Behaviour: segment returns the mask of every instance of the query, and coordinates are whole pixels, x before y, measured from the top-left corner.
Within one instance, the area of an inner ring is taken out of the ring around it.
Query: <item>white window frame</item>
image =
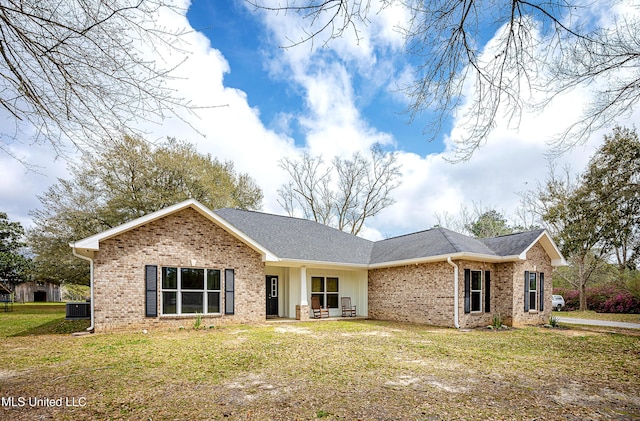
[[[538,304],[539,298],[538,294],[539,290],[539,278],[537,272],[529,272],[528,286],[529,288],[529,311],[534,312],[538,311]],[[531,280],[534,280],[536,288],[531,290]],[[532,301],[532,295],[534,299]]]
[[[470,273],[470,307],[471,313],[483,313],[483,275],[481,270],[471,270]],[[473,306],[474,302],[474,294],[479,294],[479,309],[474,310]],[[477,273],[479,278],[479,289],[473,289],[474,277],[474,273]]]
[[[207,314],[215,314],[219,316],[222,303],[222,270],[214,268],[162,266],[160,273],[160,303],[161,315],[166,316],[186,315]],[[183,269],[195,269],[203,271],[203,289],[182,289],[182,273]],[[201,312],[189,313],[182,312],[182,292],[199,293],[203,294],[203,306]],[[164,296],[165,292],[176,293],[176,313],[165,313]],[[176,288],[164,288],[165,269],[176,269]],[[209,271],[214,271],[218,272],[219,284],[217,289],[208,289],[208,275]],[[218,292],[218,312],[208,312],[209,305],[208,298],[210,293]]]

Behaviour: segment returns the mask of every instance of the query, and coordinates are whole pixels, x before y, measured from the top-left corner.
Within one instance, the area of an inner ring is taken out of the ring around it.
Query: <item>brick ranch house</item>
[[[549,319],[551,308],[551,277],[554,267],[565,264],[563,257],[546,231],[539,230],[480,240],[438,228],[374,242],[307,220],[237,209],[210,210],[195,200],[188,200],[71,244],[74,254],[91,262],[91,329],[97,332],[191,326],[199,313],[204,325],[213,325],[261,322],[270,317],[309,319],[311,297],[317,296],[332,316],[341,316],[340,297],[350,297],[359,317],[465,328],[487,326],[498,313],[508,325],[543,324]]]

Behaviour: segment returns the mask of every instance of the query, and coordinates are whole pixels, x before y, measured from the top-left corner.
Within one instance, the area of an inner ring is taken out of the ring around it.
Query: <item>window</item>
[[[335,277],[312,277],[312,297],[319,297],[321,306],[329,308],[339,308],[339,280]]]
[[[220,313],[221,271],[216,269],[190,268],[162,267],[162,314],[184,314],[207,313]]]
[[[534,272],[524,271],[524,312],[535,311],[544,311],[545,292],[544,289],[544,272]]]
[[[471,312],[482,312],[482,280],[481,271],[471,271]]]
[[[475,313],[490,312],[491,304],[490,271],[482,271],[478,270],[464,269],[464,314]]]
[[[529,289],[529,310],[535,310],[537,309],[536,305],[537,301],[537,272],[529,272],[529,283],[528,281]]]

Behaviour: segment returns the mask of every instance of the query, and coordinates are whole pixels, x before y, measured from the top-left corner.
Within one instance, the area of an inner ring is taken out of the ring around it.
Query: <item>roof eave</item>
[[[280,259],[273,253],[246,235],[241,231],[227,221],[210,210],[198,201],[194,199],[189,199],[184,201],[125,223],[118,226],[86,238],[69,244],[69,246],[78,252],[93,254],[94,251],[98,251],[100,242],[147,224],[171,214],[175,213],[188,208],[192,208],[205,217],[215,222],[226,231],[245,243],[254,250],[261,254],[264,262],[280,261]]]
[[[369,269],[385,268],[390,267],[411,265],[445,261],[449,258],[453,260],[462,260],[481,261],[490,263],[511,262],[521,260],[523,260],[520,255],[500,256],[477,253],[459,252],[458,253],[429,256],[393,261],[376,263],[368,265]]]
[[[340,269],[349,269],[354,270],[363,269],[365,270],[369,268],[369,264],[355,263],[341,262],[323,261],[315,260],[293,259],[283,258],[276,261],[270,261],[275,264],[268,265],[271,266],[300,267],[316,267]]]
[[[70,246],[74,252],[78,255],[91,259],[93,259],[95,250],[91,249],[83,248],[76,247],[75,243],[69,243]]]
[[[522,260],[526,260],[526,254],[533,246],[539,242],[544,249],[547,254],[550,258],[552,267],[556,267],[561,266],[566,266],[567,262],[557,246],[549,234],[545,229],[520,255],[523,256]]]

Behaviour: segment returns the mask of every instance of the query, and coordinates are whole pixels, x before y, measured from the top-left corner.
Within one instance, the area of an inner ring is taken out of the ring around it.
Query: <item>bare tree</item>
[[[549,91],[553,95],[539,105],[543,107],[558,94],[582,86],[593,86],[594,99],[585,105],[581,118],[571,124],[554,140],[555,152],[561,153],[574,146],[596,130],[609,126],[618,118],[630,115],[640,101],[640,20],[632,16],[623,16],[617,20],[611,28],[599,28],[587,37],[580,37],[573,43],[563,46],[563,54],[558,54],[550,66]]]
[[[289,158],[283,158],[280,163],[281,167],[289,173],[291,180],[278,191],[279,198],[278,202],[289,215],[293,216],[297,210],[301,210],[303,217],[327,225],[331,225],[332,210],[334,198],[329,183],[331,176],[330,168],[320,168],[324,163],[321,157],[313,157],[305,152],[300,161]]]
[[[610,10],[619,0],[595,2],[588,0],[560,0],[542,1],[518,0],[379,0],[380,8],[372,8],[373,0],[286,0],[275,5],[268,0],[246,0],[257,8],[283,13],[295,13],[303,17],[306,26],[303,37],[291,40],[289,47],[318,39],[325,44],[351,30],[360,39],[362,27],[368,24],[370,15],[392,5],[401,5],[409,11],[410,19],[397,27],[405,39],[405,52],[416,60],[413,82],[403,87],[411,101],[408,110],[411,121],[426,111],[436,114],[424,130],[433,139],[441,132],[443,123],[466,101],[466,113],[460,117],[463,129],[458,137],[453,139],[456,144],[456,160],[466,160],[484,143],[499,118],[506,117],[510,125],[517,127],[524,110],[530,107],[545,107],[556,94],[581,86],[595,90],[595,100],[588,104],[581,119],[573,123],[555,139],[556,151],[562,151],[588,138],[591,132],[608,123],[612,116],[630,112],[639,101],[640,55],[639,21],[634,16],[627,16],[611,28],[598,27],[603,23],[588,13],[595,4]],[[464,95],[470,81],[474,89],[468,99]],[[496,33],[491,43],[486,44],[486,33]],[[605,81],[604,86],[598,87],[598,81]]]
[[[0,106],[14,118],[15,127],[0,133],[0,150],[15,157],[9,146],[17,141],[48,143],[61,155],[67,138],[79,149],[97,148],[106,139],[118,138],[124,132],[132,132],[136,120],[157,121],[188,105],[165,84],[174,67],[162,68],[150,57],[159,50],[167,48],[179,51],[180,31],[163,30],[156,22],[159,12],[165,10],[176,12],[175,6],[164,0],[1,0],[0,5]]]
[[[305,153],[300,160],[285,158],[280,163],[281,167],[289,173],[291,180],[278,191],[280,205],[293,217],[299,210],[304,217],[357,235],[362,229],[366,220],[394,203],[390,193],[400,185],[400,175],[396,153],[385,153],[379,145],[374,145],[370,151],[370,158],[356,152],[350,159],[335,157],[331,166],[325,165],[321,157],[313,157]]]

